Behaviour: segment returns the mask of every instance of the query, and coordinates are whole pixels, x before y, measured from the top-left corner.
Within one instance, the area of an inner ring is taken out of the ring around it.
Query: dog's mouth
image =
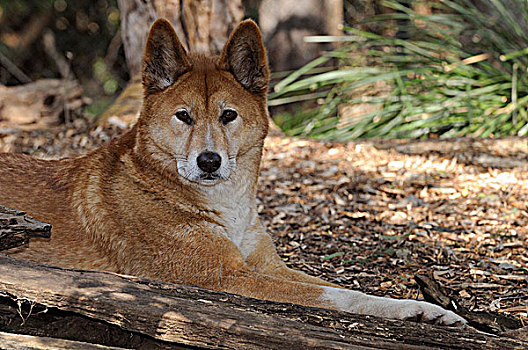
[[[216,180],[220,178],[220,176],[216,174],[205,173],[205,174],[200,175],[200,180]]]
[[[178,173],[185,179],[202,185],[211,186],[215,185],[220,182],[227,180],[236,166],[236,161],[234,157],[229,159],[229,163],[212,172],[205,171],[199,168],[196,163],[187,161],[187,158],[181,158],[177,160]]]
[[[180,175],[184,178],[188,180],[202,185],[211,186],[216,184],[227,179],[227,177],[222,175],[221,173],[217,171],[212,173],[204,172],[198,170],[198,171],[191,172],[181,169]]]
[[[203,173],[199,175],[198,182],[199,182],[206,185],[213,185],[222,180],[224,180],[219,174],[215,173]]]

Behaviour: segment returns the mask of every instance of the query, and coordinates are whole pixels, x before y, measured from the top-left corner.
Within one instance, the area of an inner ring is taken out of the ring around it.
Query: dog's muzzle
[[[197,164],[199,168],[203,171],[208,174],[212,174],[220,168],[222,160],[221,156],[215,152],[205,151],[200,153],[197,159]]]

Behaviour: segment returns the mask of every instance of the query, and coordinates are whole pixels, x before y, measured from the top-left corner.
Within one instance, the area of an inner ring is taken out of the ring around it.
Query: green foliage
[[[61,74],[53,57],[48,54],[44,47],[42,38],[45,33],[51,33],[55,39],[55,47],[58,53],[66,59],[74,76],[83,85],[84,93],[96,100],[100,98],[113,97],[129,80],[128,72],[118,30],[121,23],[117,0],[0,0],[0,53],[13,63],[32,80],[47,78],[60,78]],[[16,85],[23,82],[0,64],[0,85]],[[97,106],[96,111],[101,110]]]
[[[421,15],[401,1],[386,1],[385,5],[393,9],[394,13],[370,18],[371,22],[387,26],[387,21],[398,21],[399,29],[411,36],[405,40],[350,28],[346,28],[348,45],[317,59],[279,82],[270,96],[270,105],[277,105],[297,101],[317,101],[319,106],[311,112],[281,119],[286,133],[344,140],[363,137],[384,137],[415,138],[433,135],[441,137],[526,135],[528,131],[528,17],[528,0],[444,0],[429,4],[433,9],[433,15]],[[321,67],[324,63],[337,58],[340,64],[337,70]]]

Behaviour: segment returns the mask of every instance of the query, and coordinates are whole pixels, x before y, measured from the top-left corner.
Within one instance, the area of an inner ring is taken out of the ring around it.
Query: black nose
[[[212,173],[217,170],[218,170],[221,164],[221,158],[219,154],[214,152],[204,151],[198,156],[197,160],[197,164],[200,169],[208,173]]]

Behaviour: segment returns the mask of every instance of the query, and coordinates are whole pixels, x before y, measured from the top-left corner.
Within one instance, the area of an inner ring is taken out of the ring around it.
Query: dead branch
[[[20,246],[28,243],[30,238],[35,237],[40,237],[49,238],[51,234],[51,225],[46,223],[41,222],[25,215],[25,212],[12,209],[2,206],[0,206],[0,251]]]
[[[0,65],[1,65],[11,74],[19,81],[22,83],[27,83],[31,82],[31,79],[19,68],[7,57],[0,52]]]
[[[56,46],[56,42],[55,37],[53,33],[50,29],[44,30],[42,41],[44,49],[46,53],[55,63],[63,79],[67,80],[71,80],[73,78],[73,74],[71,70],[70,64],[66,58],[59,52]]]
[[[415,280],[419,285],[425,300],[443,307],[456,313],[467,320],[469,324],[477,329],[487,332],[498,334],[502,332],[518,329],[522,327],[520,321],[502,314],[486,312],[475,312],[468,310],[462,306],[456,301],[447,296],[442,290],[439,284],[435,280],[431,272],[430,276],[424,275],[415,275]]]

